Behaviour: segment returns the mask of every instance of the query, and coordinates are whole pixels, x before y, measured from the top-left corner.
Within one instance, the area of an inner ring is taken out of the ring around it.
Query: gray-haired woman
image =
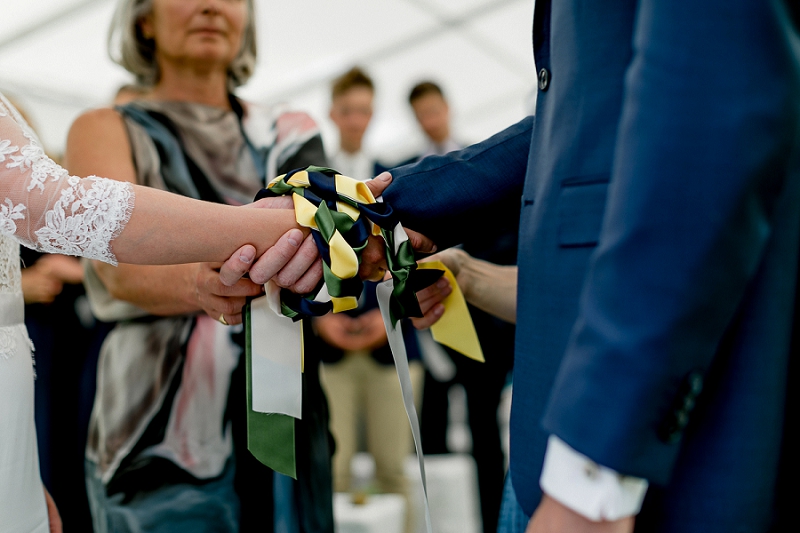
[[[261,287],[244,278],[231,288],[218,284],[217,264],[197,264],[171,267],[108,266],[95,262],[87,273],[89,297],[97,317],[118,322],[102,347],[98,369],[98,384],[87,449],[87,483],[96,531],[237,531],[271,526],[272,474],[248,455],[244,433],[245,395],[240,359],[242,336],[237,328],[246,298],[260,293]],[[127,181],[216,202],[235,204],[248,203],[268,179],[297,167],[326,163],[316,123],[305,114],[268,109],[239,100],[231,92],[252,75],[256,52],[253,0],[120,0],[109,38],[112,57],[134,74],[146,91],[143,97],[119,108],[94,110],[78,118],[71,129],[65,156],[71,172],[82,175],[103,173]],[[332,531],[329,441],[325,400],[318,383],[317,367],[306,362],[303,419],[297,426],[298,483],[277,479],[283,495],[279,507],[299,531]]]

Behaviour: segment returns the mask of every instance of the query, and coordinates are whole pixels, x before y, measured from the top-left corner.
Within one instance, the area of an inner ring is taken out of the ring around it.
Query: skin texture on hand
[[[545,494],[539,506],[531,518],[525,533],[632,533],[634,526],[634,516],[614,521],[606,521],[594,522],[571,510]]]

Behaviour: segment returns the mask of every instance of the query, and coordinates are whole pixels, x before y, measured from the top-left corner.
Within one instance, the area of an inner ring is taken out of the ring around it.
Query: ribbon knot
[[[256,199],[272,196],[292,195],[298,223],[311,229],[323,262],[323,279],[310,295],[301,296],[284,289],[280,292],[282,313],[294,320],[357,308],[363,285],[358,275],[361,257],[370,237],[380,235],[384,241],[388,269],[394,279],[394,288],[390,301],[391,320],[394,325],[401,318],[422,316],[415,292],[434,283],[444,272],[436,269],[418,270],[410,240],[390,206],[377,201],[365,183],[342,175],[330,168],[311,166],[295,170],[274,179],[257,194]],[[316,300],[324,284],[327,288],[331,301]]]

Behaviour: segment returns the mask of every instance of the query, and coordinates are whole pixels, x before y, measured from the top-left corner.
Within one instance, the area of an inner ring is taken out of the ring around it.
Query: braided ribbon
[[[294,170],[273,180],[255,196],[257,200],[265,197],[292,194],[297,221],[300,225],[313,229],[312,233],[323,261],[323,279],[311,295],[301,296],[284,289],[281,293],[281,310],[284,315],[296,320],[313,316],[321,316],[331,311],[335,313],[356,308],[363,286],[358,274],[361,253],[366,246],[370,235],[381,235],[386,243],[386,256],[388,268],[394,280],[394,288],[390,302],[392,324],[403,318],[422,316],[416,296],[416,292],[434,283],[444,272],[437,269],[418,269],[411,244],[407,235],[388,204],[377,202],[366,184],[340,174],[329,168],[309,166],[303,169]],[[315,299],[321,290],[324,281],[331,301],[319,301]]]
[[[406,410],[417,450],[424,496],[426,526],[432,531],[417,415],[414,407],[409,370],[400,319],[422,315],[415,293],[433,283],[443,274],[449,277],[453,291],[443,303],[449,311],[437,325],[442,338],[433,329],[434,337],[470,357],[483,362],[483,355],[463,298],[451,273],[441,263],[418,266],[408,237],[389,205],[376,200],[366,184],[342,175],[329,168],[309,166],[275,178],[255,199],[292,194],[298,224],[310,228],[323,261],[323,279],[310,295],[300,296],[269,282],[266,296],[251,301],[245,309],[248,406],[248,448],[263,463],[280,473],[296,477],[294,420],[301,418],[302,385],[298,376],[302,368],[302,332],[292,321],[356,308],[363,286],[358,274],[361,253],[366,248],[369,237],[379,235],[384,239],[387,264],[393,278],[377,286],[377,295],[389,342],[395,361]]]

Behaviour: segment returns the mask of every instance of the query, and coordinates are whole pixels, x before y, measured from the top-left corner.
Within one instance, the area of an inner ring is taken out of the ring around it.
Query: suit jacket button
[[[541,68],[538,73],[538,88],[542,91],[547,91],[550,81],[550,76],[549,71],[545,68]]]

